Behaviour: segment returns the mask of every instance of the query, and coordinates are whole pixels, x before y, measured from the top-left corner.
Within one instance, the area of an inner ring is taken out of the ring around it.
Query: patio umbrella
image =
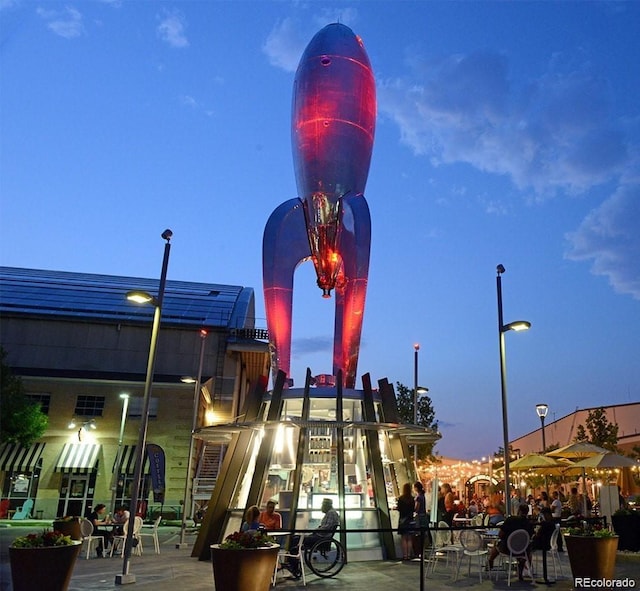
[[[545,455],[552,457],[561,457],[571,459],[584,458],[600,454],[610,453],[610,450],[597,446],[588,442],[584,442],[580,441],[549,452]]]
[[[541,454],[529,453],[509,464],[510,469],[518,471],[532,469],[530,468],[556,467],[561,464],[555,459]]]
[[[595,468],[599,469],[604,468],[609,468],[640,467],[640,463],[631,458],[610,452],[587,457],[575,463],[573,466],[581,468]]]
[[[552,457],[557,457],[571,459],[582,459],[601,454],[605,454],[611,451],[588,442],[578,441],[547,453],[546,455]],[[585,516],[587,512],[586,491],[586,477],[585,468],[581,467],[582,471],[583,491],[584,491],[583,500],[583,513]]]

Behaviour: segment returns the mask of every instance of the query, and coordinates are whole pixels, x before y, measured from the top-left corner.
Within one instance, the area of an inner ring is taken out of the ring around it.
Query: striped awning
[[[135,471],[136,451],[138,445],[124,445],[122,449],[122,457],[119,474],[133,475]],[[143,458],[143,474],[148,469],[148,465],[147,455],[145,454]],[[115,472],[117,468],[117,456],[112,467],[112,472]]]
[[[55,469],[56,472],[71,472],[88,473],[95,469],[97,463],[100,450],[100,444],[69,443],[65,444],[56,464]]]
[[[0,449],[0,471],[11,472],[33,472],[40,459],[46,443],[35,443],[28,447],[24,447],[19,444],[6,443]]]

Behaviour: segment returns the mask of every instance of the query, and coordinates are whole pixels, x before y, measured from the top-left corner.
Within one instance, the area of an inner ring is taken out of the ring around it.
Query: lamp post
[[[545,419],[548,413],[548,405],[543,403],[536,405],[536,410],[537,414],[541,421],[542,443],[542,453],[544,454],[546,449],[545,430]]]
[[[497,267],[497,294],[498,316],[499,347],[500,361],[501,389],[502,412],[503,422],[503,449],[504,463],[505,489],[504,496],[506,517],[510,516],[510,490],[509,447],[508,424],[507,399],[506,368],[506,359],[504,335],[508,330],[520,331],[529,329],[531,325],[528,321],[517,321],[504,325],[503,320],[502,291],[501,276],[505,271],[504,265],[500,264]]]
[[[155,307],[152,326],[143,399],[141,422],[135,457],[135,465],[130,507],[130,522],[127,532],[123,554],[123,565],[122,574],[116,575],[115,584],[124,584],[135,583],[136,579],[129,571],[133,537],[133,525],[137,511],[137,507],[139,494],[149,417],[150,398],[154,372],[157,345],[170,251],[171,246],[170,241],[173,235],[171,230],[167,229],[160,235],[165,241],[164,252],[158,294],[156,298],[144,292],[134,291],[127,293],[127,299],[139,303],[151,303]]]
[[[192,468],[192,460],[194,444],[194,440],[193,433],[197,426],[197,419],[203,367],[205,347],[205,343],[207,335],[207,331],[203,329],[199,332],[201,340],[199,362],[197,378],[195,382],[194,391],[192,421],[192,426],[190,434],[189,449],[185,482],[181,528],[180,542],[176,546],[177,549],[188,547],[185,541],[186,527],[187,506],[191,507],[193,504],[192,500],[193,496],[192,480],[191,476]],[[191,496],[189,493],[191,488]]]
[[[542,454],[544,454],[546,449],[545,430],[545,419],[547,415],[548,411],[548,405],[544,403],[536,404],[536,412],[539,417],[541,421],[542,445]],[[548,494],[548,478],[545,472],[545,489]]]
[[[417,342],[414,346],[414,385],[413,408],[413,424],[417,426],[418,418],[418,395],[427,393],[429,389],[418,385],[418,357],[420,346]],[[416,475],[417,477],[418,452],[417,454],[418,444],[413,445],[414,462],[416,469]]]
[[[121,469],[122,459],[123,438],[129,401],[129,393],[121,393],[120,397],[123,401],[123,405],[121,418],[117,452],[114,473],[114,477],[112,481],[112,490],[111,511],[115,513],[115,506],[117,494],[118,481]]]

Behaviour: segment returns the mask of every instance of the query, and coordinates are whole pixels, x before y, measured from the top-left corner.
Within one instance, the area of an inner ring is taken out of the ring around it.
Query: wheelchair
[[[337,540],[333,538],[319,539],[309,547],[303,549],[304,555],[304,562],[313,573],[322,578],[329,578],[338,574],[345,565],[346,555],[343,545]]]

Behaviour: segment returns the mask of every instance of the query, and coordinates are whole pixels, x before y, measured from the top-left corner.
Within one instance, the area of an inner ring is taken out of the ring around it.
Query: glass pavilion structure
[[[340,375],[335,381],[337,386],[311,387],[311,373],[308,369],[305,388],[285,388],[286,373],[279,371],[273,391],[266,392],[266,378],[249,394],[239,422],[200,428],[194,436],[209,442],[226,442],[228,446],[223,464],[192,554],[202,560],[209,559],[209,545],[220,542],[229,533],[239,530],[245,509],[252,505],[264,506],[268,500],[275,500],[286,531],[314,530],[323,516],[320,508],[323,498],[330,497],[341,518],[339,536],[348,549],[350,561],[395,557],[395,537],[392,531],[397,525],[397,517],[392,510],[403,483],[415,481],[415,472],[408,447],[414,443],[434,442],[440,435],[427,428],[400,424],[393,387],[386,379],[380,380],[377,389],[373,390],[368,374],[363,376],[363,390],[341,388]],[[366,530],[389,530],[381,532]]]

